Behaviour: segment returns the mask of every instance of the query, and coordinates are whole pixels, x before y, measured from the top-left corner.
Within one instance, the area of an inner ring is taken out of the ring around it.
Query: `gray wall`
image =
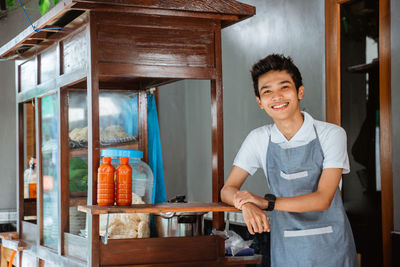
[[[15,86],[15,82],[14,61],[4,62],[0,61],[0,90],[1,94],[0,101],[0,166],[1,173],[0,182],[0,209],[15,209],[16,207],[16,149],[16,121]],[[5,44],[29,26],[29,24],[21,8],[10,12],[7,17],[0,19],[0,46]],[[34,21],[40,17],[37,1],[29,1],[25,6],[32,21]],[[18,0],[14,3],[18,6]],[[21,1],[24,3],[27,1]]]
[[[392,129],[393,137],[392,135],[393,147],[393,181],[394,203],[394,230],[400,231],[400,156],[400,138],[399,140],[400,132],[400,75],[399,77],[400,69],[400,16],[399,18],[400,10],[400,1],[396,0],[391,0],[391,69],[392,115]]]
[[[181,81],[168,85],[162,87],[161,93],[159,93],[159,100],[157,104],[159,113],[158,115],[159,119],[160,133],[162,140],[162,146],[164,173],[169,177],[166,177],[166,186],[167,198],[169,199],[177,195],[187,195],[187,181],[186,177],[187,171],[187,163],[186,159],[187,155],[187,144],[186,115],[185,81]],[[170,144],[170,140],[174,140],[174,144]]]
[[[302,73],[306,92],[306,96],[301,106],[318,119],[324,119],[325,110],[324,49],[324,8],[323,1],[315,0],[292,1],[288,0],[255,1],[248,0],[243,2],[256,6],[257,14],[253,17],[223,30],[222,39],[224,102],[224,161],[225,177],[229,174],[233,160],[243,140],[252,129],[271,122],[265,113],[259,109],[256,103],[249,71],[256,61],[271,53],[283,53],[292,57]],[[187,190],[188,198],[193,201],[211,201],[211,142],[210,83],[206,81],[183,81],[178,87],[184,84],[186,101],[186,114],[181,114],[173,120],[186,121],[187,166],[186,173],[181,175],[187,177]],[[159,94],[160,121],[163,151],[163,155],[176,149],[183,138],[179,135],[166,137],[162,135],[165,130],[162,126],[167,124],[164,119],[171,119],[169,105],[173,108],[173,101],[169,99],[172,85],[166,90],[160,88]],[[253,177],[249,177],[244,187],[256,193],[263,195],[266,191],[267,187],[264,174],[259,170]],[[167,189],[173,187],[169,180],[176,185],[176,174],[164,163]],[[163,100],[169,104],[162,104]]]

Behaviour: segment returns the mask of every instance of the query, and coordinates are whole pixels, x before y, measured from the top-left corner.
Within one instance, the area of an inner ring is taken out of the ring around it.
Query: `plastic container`
[[[129,157],[129,164],[132,169],[132,192],[140,196],[145,203],[149,204],[153,203],[153,174],[151,169],[146,163],[141,160],[143,157],[143,153],[142,151],[127,149],[115,149],[112,148],[108,149],[103,149],[101,152],[101,156],[106,157],[111,157],[112,159],[111,164],[116,167],[117,167],[119,163],[119,159],[122,157]]]
[[[132,204],[132,169],[128,163],[129,163],[129,158],[127,157],[121,157],[120,160],[120,164],[117,169],[116,172],[116,204],[119,206],[128,206]]]
[[[115,173],[115,169],[111,163],[111,157],[103,157],[103,163],[98,169],[97,193],[97,204],[100,206],[110,206],[114,205],[115,197],[115,184],[114,179]]]

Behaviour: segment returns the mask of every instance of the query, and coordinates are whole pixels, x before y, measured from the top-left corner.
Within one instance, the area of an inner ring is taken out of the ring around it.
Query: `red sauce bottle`
[[[129,158],[127,157],[121,157],[120,160],[120,164],[117,169],[116,172],[117,181],[116,184],[116,202],[118,206],[128,206],[132,204],[132,169],[128,163],[129,163]]]
[[[98,169],[97,193],[97,204],[100,206],[110,206],[114,205],[115,197],[115,184],[114,180],[115,168],[111,164],[111,157],[103,157],[103,163]]]

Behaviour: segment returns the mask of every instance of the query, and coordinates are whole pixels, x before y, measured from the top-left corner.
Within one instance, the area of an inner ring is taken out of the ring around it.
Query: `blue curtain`
[[[153,198],[152,203],[161,203],[166,201],[166,192],[165,188],[163,167],[162,154],[159,126],[155,98],[153,94],[148,94],[147,99],[148,131],[148,141],[149,161],[149,165],[153,172],[154,179],[153,182]]]

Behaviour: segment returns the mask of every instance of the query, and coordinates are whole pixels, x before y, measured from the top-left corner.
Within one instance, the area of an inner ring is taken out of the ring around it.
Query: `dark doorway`
[[[343,200],[352,228],[358,252],[361,256],[361,266],[382,266],[382,237],[381,198],[379,146],[379,60],[378,55],[379,31],[379,2],[374,0],[354,0],[341,5],[341,115],[342,127],[346,130],[348,138],[348,150],[351,169],[351,173],[343,176]]]

